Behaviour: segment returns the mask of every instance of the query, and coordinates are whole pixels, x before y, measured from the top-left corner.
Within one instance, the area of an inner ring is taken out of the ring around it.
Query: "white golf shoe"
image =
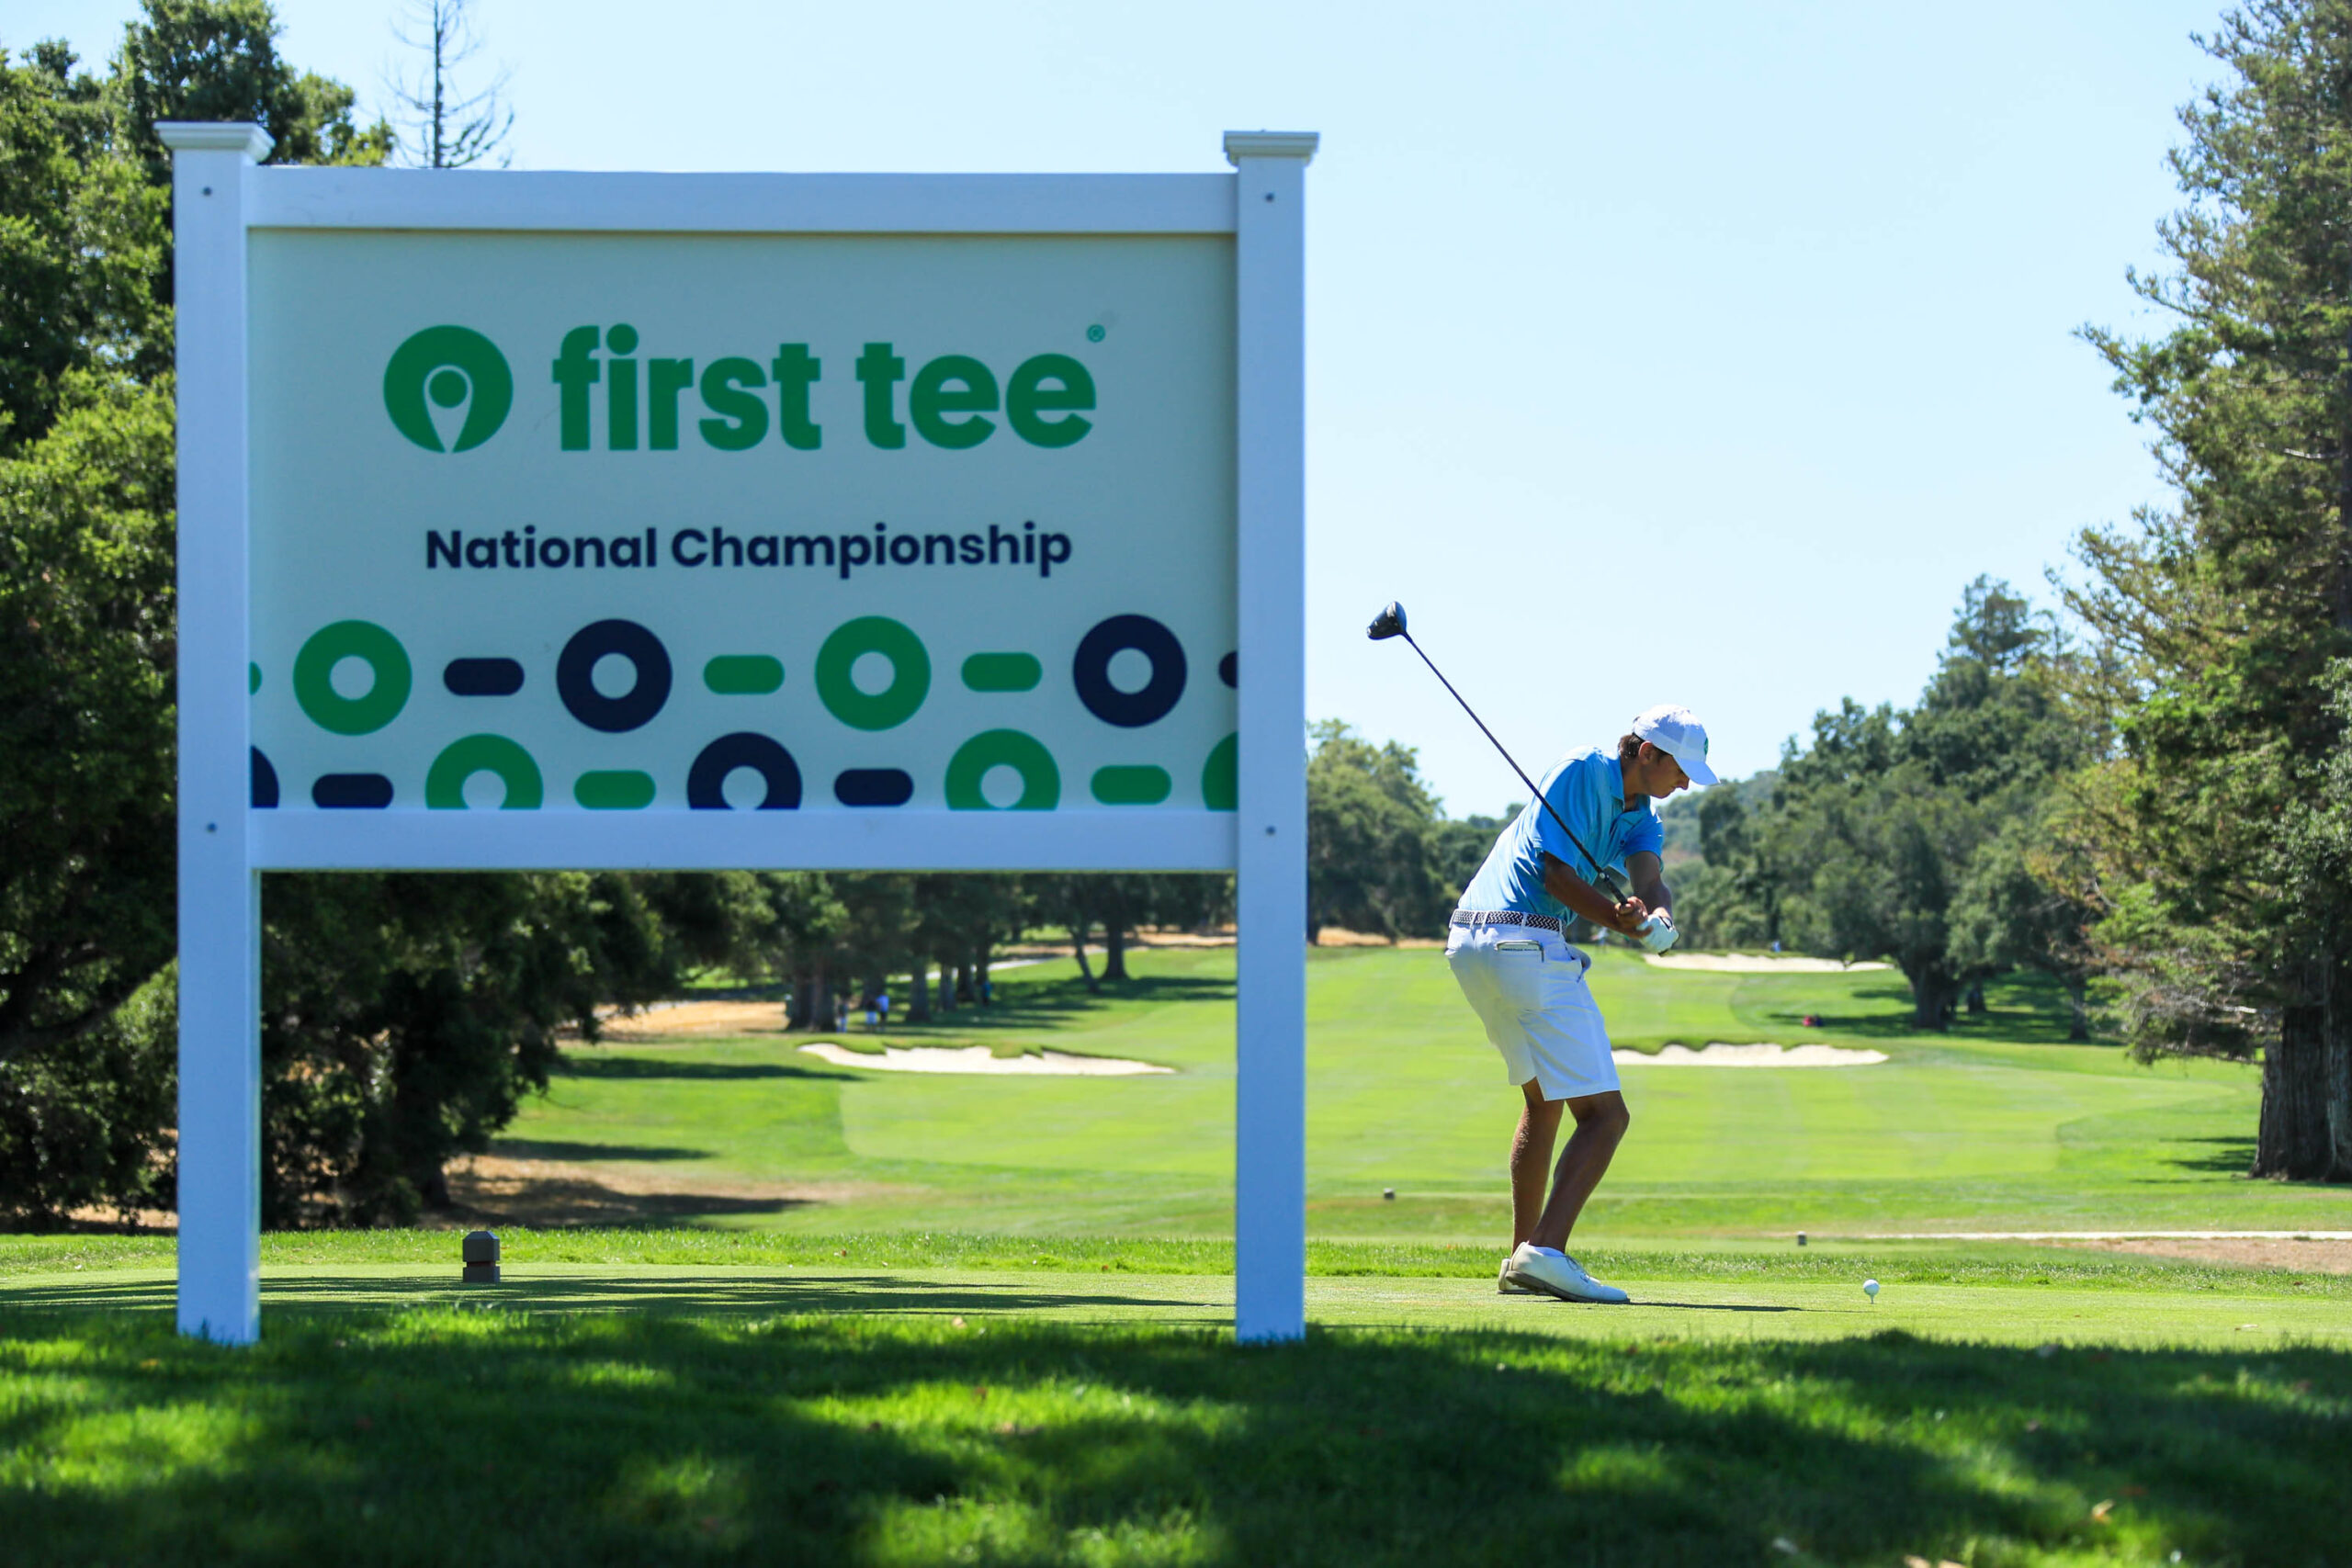
[[[1556,1250],[1537,1247],[1531,1243],[1520,1246],[1506,1262],[1503,1279],[1524,1289],[1541,1292],[1566,1301],[1603,1304],[1624,1304],[1631,1299],[1623,1290],[1593,1280],[1576,1260]]]
[[[1540,1293],[1532,1287],[1519,1282],[1512,1277],[1512,1256],[1507,1255],[1503,1259],[1499,1268],[1497,1286],[1498,1293]]]

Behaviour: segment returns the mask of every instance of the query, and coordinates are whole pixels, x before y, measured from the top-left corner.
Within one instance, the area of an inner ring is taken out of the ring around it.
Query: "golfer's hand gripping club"
[[[1679,941],[1679,931],[1669,912],[1661,910],[1649,915],[1638,929],[1638,937],[1642,946],[1650,953],[1665,953]]]

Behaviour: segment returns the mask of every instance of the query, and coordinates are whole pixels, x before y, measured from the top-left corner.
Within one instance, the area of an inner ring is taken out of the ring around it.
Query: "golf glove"
[[[1644,948],[1651,953],[1665,953],[1679,939],[1679,932],[1669,912],[1660,911],[1648,916],[1639,930],[1639,939]]]

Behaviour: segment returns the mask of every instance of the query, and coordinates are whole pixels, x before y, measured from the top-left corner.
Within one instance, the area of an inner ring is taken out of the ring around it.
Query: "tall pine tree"
[[[2069,596],[2109,656],[2086,688],[2116,728],[2116,751],[2088,776],[2071,818],[2105,964],[2122,979],[2126,1026],[2143,1051],[2265,1057],[2265,1094],[2255,1174],[2352,1179],[2352,892],[2324,853],[2327,765],[2345,741],[2345,719],[2329,696],[2352,645],[2352,0],[2254,0],[2200,41],[2227,75],[2180,113],[2186,138],[2170,159],[2188,203],[2158,228],[2168,267],[2133,285],[2177,321],[2169,333],[2145,341],[2089,330],[2145,423],[2177,502],[2079,541],[2087,576]]]

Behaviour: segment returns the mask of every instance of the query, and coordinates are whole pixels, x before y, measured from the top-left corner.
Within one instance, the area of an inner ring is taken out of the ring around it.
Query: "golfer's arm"
[[[1545,889],[1557,900],[1583,918],[1610,930],[1623,930],[1614,905],[1589,884],[1568,869],[1566,863],[1546,852],[1542,852],[1542,862]]]
[[[1635,894],[1650,910],[1671,910],[1671,893],[1662,877],[1662,861],[1659,855],[1645,852],[1636,852],[1627,855],[1626,863]]]

